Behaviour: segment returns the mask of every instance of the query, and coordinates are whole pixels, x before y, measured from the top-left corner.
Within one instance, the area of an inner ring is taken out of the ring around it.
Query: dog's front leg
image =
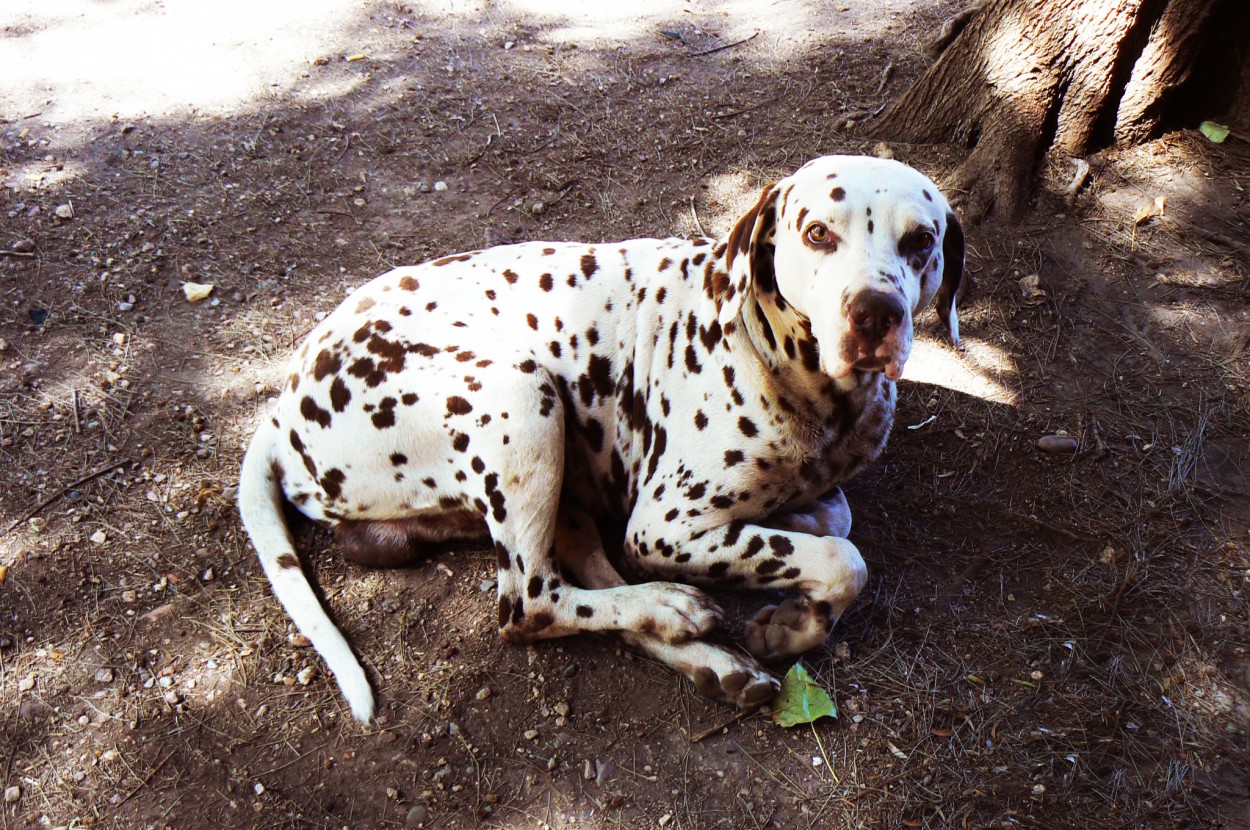
[[[626,546],[628,553],[638,559],[638,566],[667,577],[679,577],[695,583],[761,589],[797,589],[799,596],[760,610],[745,628],[747,649],[758,659],[771,660],[799,654],[823,643],[829,630],[866,585],[866,567],[858,549],[846,539],[737,521],[697,532],[679,541],[659,545],[647,538],[646,522],[631,523]]]

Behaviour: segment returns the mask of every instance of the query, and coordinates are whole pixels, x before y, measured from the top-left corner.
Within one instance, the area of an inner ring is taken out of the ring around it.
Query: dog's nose
[[[884,339],[895,326],[899,325],[904,316],[904,309],[899,299],[894,295],[872,290],[860,292],[852,301],[848,309],[848,316],[853,329],[858,336],[870,342],[878,342]]]

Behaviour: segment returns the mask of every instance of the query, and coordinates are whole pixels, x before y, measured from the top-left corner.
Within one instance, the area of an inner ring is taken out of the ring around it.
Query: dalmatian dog
[[[282,515],[283,499],[332,529],[346,557],[374,567],[410,563],[424,543],[473,538],[491,543],[497,560],[498,624],[503,639],[519,644],[586,631],[612,632],[685,675],[706,695],[748,708],[770,700],[778,684],[762,665],[817,647],[866,583],[866,564],[848,536],[851,515],[838,485],[872,462],[885,447],[916,316],[932,300],[953,341],[959,341],[955,296],[965,261],[963,231],[942,194],[929,179],[901,162],[829,155],[770,185],[724,239],[641,239],[609,244],[527,243],[457,254],[384,274],[357,290],[313,330],[298,350],[274,411],[256,432],[241,468],[241,515],[275,595],[332,670],[357,720],[370,720],[375,700],[365,671],[309,586]],[[746,654],[699,639],[717,624],[720,611],[696,585],[791,590],[792,597],[761,609],[745,627]],[[598,527],[609,520],[624,524],[623,557],[655,581],[627,584],[607,558]]]

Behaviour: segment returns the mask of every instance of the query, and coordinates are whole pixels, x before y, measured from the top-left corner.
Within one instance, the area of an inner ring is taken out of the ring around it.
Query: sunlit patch
[[[34,192],[44,189],[59,188],[69,181],[83,174],[86,170],[86,166],[80,162],[70,161],[51,165],[43,160],[8,168],[1,184],[18,192]]]
[[[903,380],[940,386],[991,402],[1014,405],[1018,402],[1018,394],[1005,384],[1014,381],[1017,375],[1013,360],[1004,350],[985,341],[966,336],[962,337],[963,349],[959,354],[948,346],[927,340],[917,340],[904,370]]]

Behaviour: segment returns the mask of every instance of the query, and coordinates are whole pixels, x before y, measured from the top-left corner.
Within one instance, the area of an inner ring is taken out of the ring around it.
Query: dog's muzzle
[[[906,307],[897,295],[872,289],[861,291],[851,300],[846,309],[848,330],[842,344],[842,357],[851,368],[866,371],[884,371],[889,379],[896,380],[900,377],[910,349],[910,328]]]

